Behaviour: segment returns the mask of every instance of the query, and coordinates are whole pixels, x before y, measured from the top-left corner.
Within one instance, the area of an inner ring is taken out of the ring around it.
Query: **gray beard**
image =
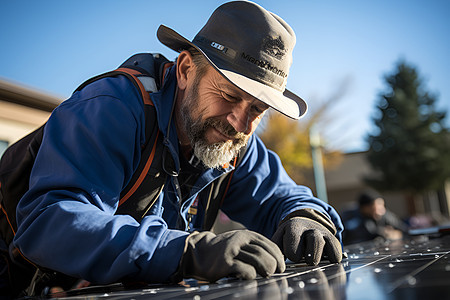
[[[208,168],[218,168],[224,165],[229,162],[238,155],[241,146],[233,145],[231,141],[222,142],[209,145],[199,141],[193,147],[194,151],[194,155]]]

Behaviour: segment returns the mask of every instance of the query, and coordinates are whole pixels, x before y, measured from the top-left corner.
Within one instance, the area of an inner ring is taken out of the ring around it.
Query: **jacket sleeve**
[[[158,216],[147,216],[140,224],[131,217],[124,215],[115,215],[121,190],[128,183],[140,159],[140,147],[144,140],[144,114],[141,99],[133,85],[123,76],[98,80],[77,93],[56,108],[45,127],[43,141],[31,174],[29,190],[20,201],[17,210],[18,230],[13,242],[27,258],[41,266],[96,283],[109,283],[123,279],[128,279],[151,282],[164,282],[175,272],[183,251],[186,233],[168,229],[167,224]]]
[[[231,183],[222,207],[223,211],[232,219],[241,223],[248,228],[260,232],[268,237],[272,236],[281,221],[289,215],[295,215],[296,211],[303,210],[310,215],[320,215],[329,219],[334,225],[336,229],[336,237],[341,241],[343,226],[339,216],[333,207],[313,196],[311,190],[305,186],[297,185],[288,175],[284,169],[278,156],[273,152],[267,149],[260,139],[254,134],[250,139],[246,153],[241,163],[237,168],[232,178]],[[319,212],[319,214],[310,214],[311,211]]]

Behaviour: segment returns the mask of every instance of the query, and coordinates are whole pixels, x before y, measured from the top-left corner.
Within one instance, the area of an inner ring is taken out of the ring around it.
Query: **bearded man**
[[[266,111],[271,108],[293,119],[299,119],[306,111],[306,102],[285,88],[295,42],[295,33],[284,20],[254,3],[246,1],[233,1],[220,6],[191,42],[166,26],[160,26],[156,35],[162,43],[179,53],[175,64],[164,72],[164,81],[160,89],[150,93],[152,114],[148,114],[137,89],[126,76],[118,75],[96,80],[80,89],[53,112],[45,127],[42,142],[31,172],[29,189],[19,202],[17,209],[17,228],[12,245],[28,260],[43,269],[101,284],[123,281],[156,282],[177,282],[185,278],[215,281],[223,277],[250,279],[285,271],[285,258],[314,265],[324,258],[332,262],[340,262],[342,257],[341,234],[343,228],[338,215],[332,207],[313,196],[309,188],[298,185],[289,178],[276,154],[267,149],[254,132]],[[219,208],[232,219],[244,225],[247,229],[215,234],[209,230]],[[143,160],[148,134],[155,134],[151,166],[144,168],[146,172],[137,174]],[[136,176],[143,182],[139,187],[126,189]],[[133,192],[143,189],[139,197]],[[150,131],[148,124],[156,124]]]

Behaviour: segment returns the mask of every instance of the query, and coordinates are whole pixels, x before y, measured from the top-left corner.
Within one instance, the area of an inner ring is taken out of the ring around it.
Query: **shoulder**
[[[74,92],[73,96],[76,96],[81,99],[87,99],[100,96],[108,96],[113,97],[119,99],[127,99],[131,96],[139,97],[139,93],[133,84],[126,76],[122,75],[118,75],[114,76],[110,76],[96,80],[90,83],[84,87],[79,91]]]
[[[81,110],[90,111],[93,115],[97,109],[105,113],[109,112],[118,114],[119,117],[121,113],[131,112],[137,119],[142,114],[144,105],[140,94],[131,81],[126,77],[122,75],[118,75],[99,79],[87,85],[82,89],[73,93],[70,98],[64,101],[56,110],[63,110],[68,109],[73,110],[77,108]]]

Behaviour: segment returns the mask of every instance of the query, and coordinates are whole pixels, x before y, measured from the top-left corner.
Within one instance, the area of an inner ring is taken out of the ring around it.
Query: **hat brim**
[[[202,53],[204,57],[208,60],[210,64],[228,80],[237,87],[273,108],[283,114],[293,119],[298,119],[306,113],[307,109],[307,104],[303,99],[286,89],[283,93],[275,89],[262,83],[232,71],[220,67],[213,61],[210,58],[202,49],[167,26],[160,25],[157,32],[157,36],[160,42],[175,51],[180,52],[187,49],[192,46]]]

